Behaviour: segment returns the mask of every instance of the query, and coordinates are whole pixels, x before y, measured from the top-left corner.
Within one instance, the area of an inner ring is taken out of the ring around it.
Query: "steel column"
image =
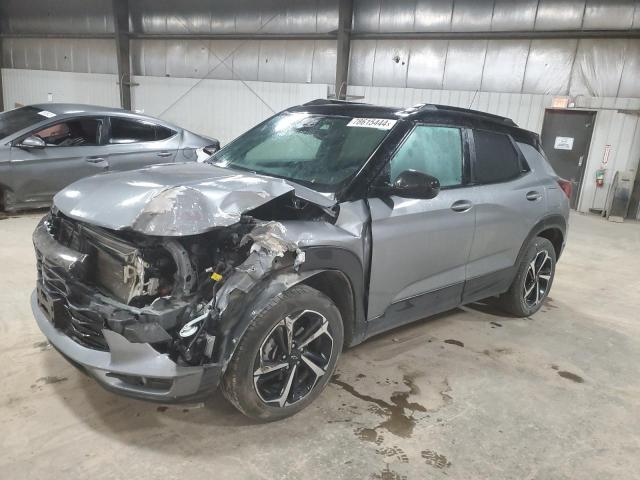
[[[127,110],[131,110],[131,85],[129,31],[129,7],[128,0],[113,0],[114,29],[116,45],[116,49],[118,73],[118,81],[120,93],[121,107]]]
[[[3,93],[2,76],[1,71],[2,63],[2,51],[3,53],[2,44],[2,40],[0,37],[0,112],[4,111],[5,109],[4,104]]]
[[[338,16],[337,45],[336,75],[335,88],[336,99],[345,100],[347,96],[348,70],[349,66],[351,33],[353,17],[353,0],[340,0]]]

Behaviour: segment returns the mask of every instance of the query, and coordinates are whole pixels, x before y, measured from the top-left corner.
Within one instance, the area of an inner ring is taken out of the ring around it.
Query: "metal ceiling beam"
[[[337,36],[335,32],[330,32],[326,33],[304,33],[282,34],[257,33],[253,34],[249,33],[220,34],[211,33],[167,34],[131,33],[129,38],[138,39],[157,39],[166,40],[170,39],[183,40],[278,40],[335,40]]]
[[[389,33],[367,32],[350,32],[350,39],[394,40],[421,39],[447,40],[492,39],[568,39],[591,38],[640,38],[640,28],[630,30],[599,30],[527,31],[494,31],[462,32],[395,32]],[[326,40],[335,40],[338,36],[337,31],[323,33],[273,34],[253,34],[249,33],[227,34],[203,33],[184,34],[154,33],[141,33],[121,32],[133,39],[184,40]],[[0,38],[48,38],[71,39],[113,39],[114,34],[110,33],[0,33]]]
[[[480,40],[503,39],[569,39],[592,38],[640,38],[640,29],[633,29],[631,30],[573,30],[551,31],[489,31],[467,32],[394,32],[388,33],[368,32],[351,32],[351,39],[386,40]]]
[[[320,33],[273,34],[265,33],[252,34],[248,33],[226,34],[205,33],[181,34],[170,34],[164,33],[160,34],[146,33],[120,32],[126,34],[131,39],[186,40],[335,40],[337,36],[336,32]],[[69,39],[113,39],[114,34],[110,33],[104,34],[96,33],[0,33],[0,38],[46,38]]]
[[[348,72],[350,57],[350,46],[353,17],[353,0],[340,0],[339,5],[338,17],[337,46],[336,73],[335,90],[336,99],[341,100],[345,100],[347,96]]]
[[[8,33],[0,33],[0,38],[28,38],[63,39],[114,39],[114,33],[12,33],[6,32]]]
[[[129,7],[128,0],[113,0],[113,8],[116,49],[118,77],[121,105],[125,110],[131,110],[131,83],[129,33]]]

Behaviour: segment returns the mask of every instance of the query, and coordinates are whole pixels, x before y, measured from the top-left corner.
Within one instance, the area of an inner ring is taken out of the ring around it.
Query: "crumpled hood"
[[[86,178],[72,184],[54,196],[54,206],[67,216],[77,220],[114,230],[130,229],[147,235],[170,236],[182,236],[199,234],[216,227],[231,225],[238,222],[242,214],[287,193],[294,192],[296,196],[323,207],[330,207],[335,203],[332,199],[308,188],[281,179],[213,166],[208,164],[185,163],[160,165],[133,171],[109,173]]]

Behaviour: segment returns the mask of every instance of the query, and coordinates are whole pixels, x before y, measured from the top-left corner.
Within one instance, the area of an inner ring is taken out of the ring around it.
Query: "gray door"
[[[559,176],[572,182],[572,196],[570,200],[571,209],[577,208],[582,183],[595,120],[596,112],[582,111],[546,110],[542,132],[542,145],[550,163]]]
[[[469,196],[474,205],[476,216],[476,229],[467,267],[464,303],[487,297],[504,288],[503,281],[508,283],[520,249],[532,228],[545,214],[547,207],[546,190],[540,176],[529,171],[521,152],[510,136],[494,132],[478,130],[473,133],[474,143],[473,172],[472,177],[475,184]]]
[[[372,256],[369,298],[368,319],[382,316],[390,305],[420,296],[430,292],[441,292],[443,297],[437,300],[442,310],[456,306],[459,302],[465,277],[465,268],[473,236],[475,224],[475,210],[469,205],[467,195],[472,188],[463,186],[463,156],[462,131],[458,128],[423,125],[417,125],[393,157],[387,169],[383,173],[384,181],[392,182],[403,170],[415,170],[430,174],[440,180],[442,187],[440,194],[434,199],[416,199],[393,196],[389,198],[373,198],[369,200],[372,218]],[[423,316],[433,312],[425,311]]]
[[[112,170],[130,170],[156,164],[173,162],[180,142],[180,133],[149,121],[143,121],[120,117],[110,117],[110,132],[106,148]]]
[[[30,203],[47,202],[61,189],[81,178],[103,172],[109,168],[108,160],[100,153],[100,137],[103,120],[94,118],[80,118],[54,123],[29,134],[42,137],[46,144],[44,148],[27,150],[13,146],[10,151],[12,184],[17,203]]]

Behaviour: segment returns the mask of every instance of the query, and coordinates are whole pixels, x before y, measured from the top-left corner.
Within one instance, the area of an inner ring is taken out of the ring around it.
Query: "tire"
[[[309,405],[323,391],[330,379],[343,346],[344,332],[341,315],[337,307],[326,295],[306,285],[297,285],[277,296],[254,317],[239,343],[222,380],[222,392],[229,401],[246,416],[264,421],[273,421],[293,415]],[[312,341],[307,340],[316,335]]]
[[[556,260],[555,250],[550,240],[540,237],[536,237],[530,243],[518,266],[517,274],[509,290],[498,298],[498,306],[507,312],[518,317],[526,317],[534,314],[540,309],[551,288],[555,274]]]

